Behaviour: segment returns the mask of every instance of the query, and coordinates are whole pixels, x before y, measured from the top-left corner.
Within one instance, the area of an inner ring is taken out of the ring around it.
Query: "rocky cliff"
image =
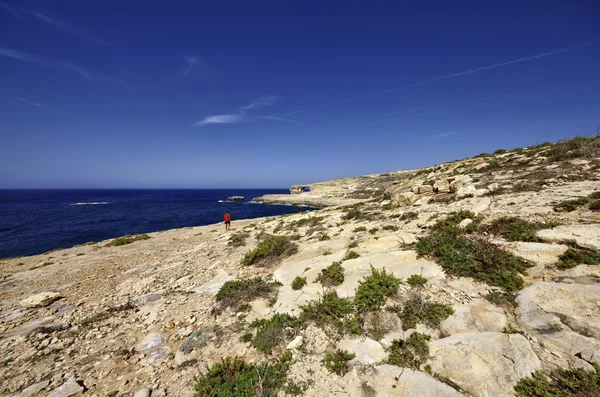
[[[580,380],[570,383],[570,395],[599,392],[595,363],[600,359],[600,138],[577,138],[569,141],[493,153],[427,168],[310,184],[310,192],[259,198],[263,201],[305,202],[329,207],[315,212],[234,222],[228,234],[220,224],[172,230],[116,241],[103,241],[35,256],[2,260],[0,298],[0,394],[8,396],[194,396],[338,395],[391,396],[530,396],[535,386],[555,396],[570,376]]]

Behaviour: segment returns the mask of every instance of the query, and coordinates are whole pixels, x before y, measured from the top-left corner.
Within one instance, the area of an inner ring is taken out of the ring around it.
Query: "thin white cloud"
[[[35,102],[25,99],[26,98],[17,97],[15,99],[21,102],[34,106],[38,107],[42,107],[43,105],[40,103]]]
[[[69,62],[25,53],[7,48],[0,47],[0,57],[2,56],[22,61],[36,64],[57,69],[65,69],[71,71],[89,81],[92,80],[101,80],[125,86],[132,86],[130,84],[118,79],[108,76],[98,75],[84,68]]]
[[[249,110],[260,108],[265,106],[269,106],[274,105],[272,104],[283,97],[279,96],[275,95],[276,96],[268,96],[262,97],[258,99],[247,105],[241,107],[240,110],[241,113],[244,113]]]
[[[600,43],[600,39],[590,42],[541,53],[530,56],[515,59],[478,68],[455,73],[398,87],[388,89],[361,95],[344,99],[294,111],[281,115],[283,117],[289,116],[314,110],[367,98],[381,95],[419,86],[428,84],[453,78],[472,74],[501,67],[550,56],[571,51],[578,49],[595,45]]]
[[[206,117],[204,120],[194,123],[193,126],[201,126],[213,124],[231,124],[238,123],[242,122],[244,118],[241,114],[224,114],[222,115],[217,115]]]
[[[559,8],[548,11],[547,12],[534,15],[517,21],[515,22],[519,23],[531,20],[540,17],[549,15],[560,12],[564,10],[565,10],[577,7],[584,5],[588,3],[596,1],[597,0],[588,0],[582,2]]]
[[[3,2],[0,2],[0,8],[2,8],[9,12],[10,13],[16,18],[20,20],[24,19],[23,18],[15,8],[8,4]]]
[[[301,122],[294,120],[286,118],[271,116],[257,116],[253,118],[260,119],[272,120],[276,121],[289,122],[297,124],[302,124]]]
[[[447,133],[443,133],[432,135],[432,137],[437,137],[439,138],[444,137],[451,136],[456,134],[456,132],[445,132]]]
[[[264,119],[280,121],[295,122],[296,121],[281,117],[265,116],[253,116],[251,117],[246,114],[248,111],[272,105],[282,97],[277,95],[269,96],[262,97],[250,103],[239,108],[239,113],[208,116],[203,120],[192,124],[192,126],[203,126],[213,124],[232,124],[250,121],[253,119]]]
[[[182,72],[181,71],[182,76],[184,76],[190,73],[197,65],[201,63],[201,59],[198,57],[189,56],[185,56],[184,58],[185,62],[185,66]]]
[[[110,45],[110,43],[103,39],[83,31],[69,24],[51,17],[35,10],[30,10],[21,8],[17,8],[19,12],[29,15],[42,21],[65,33],[80,39],[81,40],[98,43],[104,45]]]

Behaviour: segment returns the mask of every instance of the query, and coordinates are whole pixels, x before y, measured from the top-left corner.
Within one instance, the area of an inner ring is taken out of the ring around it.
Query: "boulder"
[[[219,269],[215,277],[209,281],[194,289],[194,292],[199,293],[209,293],[215,295],[225,283],[225,282],[233,280],[234,278],[228,274],[224,269]]]
[[[434,189],[433,190],[433,186],[427,185],[423,185],[418,187],[418,193],[421,194],[428,193],[432,193]]]
[[[69,397],[75,395],[84,391],[84,387],[77,382],[74,378],[69,378],[67,381],[57,388],[53,390],[53,392],[49,395],[52,397]]]
[[[142,388],[135,393],[133,397],[150,397],[150,389],[148,388]]]
[[[573,243],[585,248],[600,250],[600,223],[594,223],[596,224],[578,225],[565,225],[556,227],[552,229],[545,229],[537,232],[537,236],[546,242]]]
[[[440,193],[446,193],[450,192],[450,184],[447,179],[436,180],[433,186],[434,191]]]
[[[473,223],[473,220],[468,218],[467,218],[463,220],[458,224],[458,226],[460,229],[464,229],[469,226],[469,225]]]
[[[495,332],[485,332],[481,333],[460,333],[430,343],[430,364],[433,371],[447,378],[472,395],[478,397],[486,397],[490,396],[505,397],[514,396],[514,387],[521,378],[530,376],[535,371],[541,369],[541,364],[526,338],[519,334],[507,334]]]
[[[533,336],[537,337],[550,350],[573,355],[587,351],[600,351],[600,285],[569,284],[545,282],[537,282],[519,292],[516,301],[520,309],[520,313],[517,318],[517,323],[525,330]]]
[[[399,192],[401,193],[396,193],[392,195],[391,200],[395,202],[397,206],[402,206],[400,207],[412,205],[415,201],[416,201],[417,197],[413,192]]]
[[[469,195],[473,195],[474,196],[478,194],[479,194],[478,191],[474,185],[464,185],[460,187],[456,190],[456,196],[460,198],[460,197],[464,197]]]
[[[385,359],[387,355],[380,343],[369,338],[355,338],[353,339],[343,339],[338,345],[340,349],[350,351],[348,352],[353,353],[357,356],[352,361],[367,365],[374,364],[381,362]]]
[[[374,367],[374,372],[369,379],[367,383],[369,387],[375,391],[377,397],[411,397],[415,396],[424,397],[460,397],[463,395],[451,387],[437,380],[428,374],[410,369],[386,364]]]
[[[456,312],[441,323],[441,330],[450,335],[458,333],[473,332],[485,332],[489,331],[500,332],[509,324],[503,309],[488,302],[482,299],[475,299],[467,305],[456,305],[452,308]]]
[[[38,395],[39,392],[44,389],[50,384],[50,380],[44,380],[46,381],[39,382],[32,385],[23,390],[18,394],[17,393],[16,397],[30,397]]]
[[[462,175],[451,181],[450,181],[449,185],[450,189],[450,192],[457,192],[459,189],[468,184],[472,181],[471,177],[467,175]]]
[[[244,200],[244,196],[231,196],[227,198],[229,199],[227,200],[232,201],[242,201]]]
[[[31,308],[44,307],[49,305],[62,297],[59,293],[53,292],[43,292],[30,296],[27,298],[20,301],[19,304],[23,307],[27,308]]]

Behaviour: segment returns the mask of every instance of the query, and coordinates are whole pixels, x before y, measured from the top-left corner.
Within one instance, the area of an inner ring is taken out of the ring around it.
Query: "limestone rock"
[[[541,369],[541,364],[526,338],[519,334],[507,334],[492,332],[482,333],[460,333],[430,343],[431,366],[433,371],[449,379],[474,396],[481,397],[494,396],[503,397],[514,396],[514,387],[521,378],[529,376],[535,371]]]
[[[53,390],[50,396],[53,397],[67,397],[75,395],[84,391],[84,387],[79,384],[75,379],[71,377],[67,381],[57,388]]]
[[[148,388],[142,388],[135,393],[133,397],[150,397],[150,389]]]
[[[227,198],[229,199],[227,200],[232,201],[242,201],[244,200],[244,196],[231,196]]]
[[[29,397],[36,396],[39,392],[47,387],[50,383],[48,380],[44,380],[46,381],[39,382],[32,385],[23,390],[18,394],[14,397]]]
[[[303,342],[303,336],[301,335],[297,335],[293,340],[289,342],[286,348],[286,349],[293,350],[291,349],[296,349],[302,346]]]
[[[447,179],[436,180],[433,186],[434,191],[440,193],[446,193],[450,192],[450,184]]]
[[[473,195],[473,196],[478,194],[478,191],[475,186],[471,185],[463,185],[456,190],[456,196],[460,198],[460,197],[464,197],[468,195]]]
[[[233,280],[234,278],[228,274],[225,270],[219,269],[217,274],[214,278],[209,281],[194,289],[195,293],[209,293],[214,295],[218,292],[225,282]]]
[[[168,355],[172,351],[169,347],[165,345],[165,339],[162,333],[149,333],[137,346],[136,349],[140,352],[146,354],[142,364],[155,364]]]
[[[392,197],[392,201],[393,201],[399,206],[407,206],[411,205],[415,202],[417,198],[415,194],[412,192],[403,192],[399,193],[395,193]]]
[[[44,307],[49,305],[62,297],[59,293],[53,292],[43,292],[30,296],[27,298],[20,301],[19,304],[23,307],[27,308],[31,308]]]
[[[179,350],[178,349],[175,353],[174,360],[177,366],[181,366],[185,364],[195,360],[192,356],[186,354]]]
[[[216,328],[212,326],[208,326],[194,332],[183,342],[179,348],[179,351],[188,354],[194,350],[206,346],[207,344],[212,338]]]
[[[427,185],[423,185],[418,187],[418,193],[421,194],[428,193],[432,193],[433,191],[433,186]]]
[[[463,175],[459,176],[450,182],[450,192],[457,192],[459,189],[468,184],[472,181],[471,177],[467,175]]]
[[[516,299],[521,312],[517,318],[518,324],[532,335],[540,339],[549,350],[566,353],[574,355],[584,351],[600,351],[600,284],[591,285],[538,282],[520,291]]]
[[[473,221],[474,220],[468,218],[463,220],[458,224],[458,226],[460,229],[464,229],[470,225]]]
[[[346,350],[356,355],[353,361],[368,365],[382,362],[387,356],[381,344],[369,338],[361,339],[363,338],[356,338],[352,339],[344,339],[339,344],[340,349]]]
[[[456,312],[441,323],[441,330],[450,335],[458,333],[471,332],[484,332],[489,331],[500,332],[509,324],[503,309],[488,302],[483,299],[477,299],[466,305],[456,305],[452,308]]]
[[[437,380],[428,374],[410,369],[386,364],[374,367],[374,373],[369,379],[368,383],[371,388],[375,390],[377,397],[411,397],[415,396],[424,397],[460,397],[463,395],[451,387]]]
[[[600,223],[594,223],[596,224],[580,225],[565,225],[556,227],[552,229],[545,229],[537,232],[537,236],[543,240],[548,242],[569,243],[574,243],[585,248],[600,250]]]

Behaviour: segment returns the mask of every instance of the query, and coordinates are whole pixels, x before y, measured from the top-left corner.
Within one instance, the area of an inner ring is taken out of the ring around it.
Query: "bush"
[[[128,245],[136,241],[145,240],[152,238],[149,235],[145,234],[138,234],[133,236],[129,235],[123,236],[113,240],[113,245],[116,246]]]
[[[578,136],[571,139],[558,142],[552,146],[550,148],[544,155],[547,156],[549,161],[558,161],[575,158],[597,157],[600,153],[600,136],[588,137],[582,136]]]
[[[292,359],[292,352],[286,351],[279,359],[272,363],[248,363],[238,358],[227,357],[220,362],[212,365],[207,372],[200,377],[194,388],[198,397],[211,397],[215,396],[234,397],[276,396],[288,381],[287,375]]]
[[[344,257],[342,260],[343,261],[348,260],[355,259],[360,257],[360,254],[352,250],[350,250]]]
[[[361,226],[360,227],[356,227],[356,228],[351,231],[353,232],[359,232],[368,230],[365,228],[367,227]]]
[[[328,234],[324,233],[320,233],[318,239],[320,241],[325,241],[330,240],[330,238]]]
[[[513,293],[509,293],[501,291],[494,291],[487,294],[484,298],[491,303],[497,305],[506,305],[516,307],[516,300],[515,302],[516,295]]]
[[[586,197],[579,197],[581,198],[572,199],[563,201],[557,204],[553,207],[554,211],[561,212],[570,212],[574,211],[578,208],[587,204],[591,200]]]
[[[285,332],[286,328],[297,328],[301,325],[296,318],[284,313],[274,314],[269,320],[263,319],[255,320],[250,326],[257,329],[256,334],[252,341],[255,348],[267,354],[271,354],[274,348],[283,344],[285,337]]]
[[[409,211],[404,213],[403,213],[399,219],[401,221],[408,221],[413,220],[418,218],[418,213],[413,211]]]
[[[581,264],[594,265],[600,264],[600,251],[582,248],[577,248],[569,247],[563,254],[559,256],[559,260],[556,266],[561,269],[566,269],[575,267]]]
[[[277,287],[281,285],[279,282],[268,282],[259,277],[250,279],[229,281],[225,282],[216,295],[216,300],[224,307],[232,307],[235,311],[242,305],[260,297],[261,298],[272,299],[276,297],[277,293]]]
[[[249,236],[249,232],[240,232],[232,235],[229,240],[228,245],[228,246],[237,247],[244,246],[246,245],[246,241]]]
[[[406,340],[393,340],[391,345],[388,360],[388,364],[406,368],[410,368],[418,370],[421,365],[425,363],[429,356],[429,345],[428,347],[429,336],[414,331]]]
[[[600,199],[596,199],[591,202],[589,206],[589,209],[593,211],[600,211]]]
[[[393,225],[386,225],[382,227],[383,230],[388,231],[397,231],[399,228],[397,226]]]
[[[295,290],[299,290],[305,286],[307,284],[306,277],[304,277],[296,276],[291,285],[292,289]]]
[[[507,150],[503,149],[499,149],[494,152],[493,153],[494,155],[503,154],[507,152]]]
[[[321,283],[325,287],[337,286],[342,284],[344,280],[344,270],[340,262],[336,261],[326,268],[322,270],[318,277],[317,277],[316,281]]]
[[[288,237],[280,236],[275,236],[267,235],[258,245],[253,251],[246,253],[241,263],[245,265],[263,264],[283,258],[295,254],[298,250],[297,245],[291,242]]]
[[[344,333],[347,324],[346,317],[353,311],[353,305],[352,301],[343,298],[339,298],[336,291],[328,291],[320,300],[310,301],[307,305],[299,306],[302,311],[300,315],[300,322],[305,323],[312,320],[318,326],[322,328],[327,327],[331,327],[335,329],[340,333]]]
[[[536,235],[537,231],[544,229],[552,228],[561,224],[556,222],[542,223],[527,222],[528,221],[518,217],[503,217],[493,221],[489,226],[482,228],[487,232],[504,237],[508,241],[540,242],[540,240]]]
[[[342,376],[349,372],[349,368],[348,361],[352,360],[355,356],[355,355],[342,350],[338,350],[334,353],[327,353],[322,361],[323,365],[331,372],[336,374]]]
[[[421,276],[421,275],[413,274],[415,275],[411,275],[407,280],[407,283],[412,286],[417,286],[417,285],[421,286],[427,283],[427,279]]]
[[[371,265],[372,274],[361,281],[359,281],[359,285],[356,290],[355,297],[355,304],[359,311],[377,310],[384,304],[385,298],[396,293],[400,284],[400,279],[396,278],[393,274],[388,274],[385,269],[379,270]]]
[[[375,227],[369,230],[370,235],[371,234],[375,234],[379,229]]]
[[[421,323],[433,329],[438,328],[443,321],[451,315],[455,313],[451,306],[418,299],[412,299],[407,301],[402,309],[397,306],[389,307],[388,310],[397,313],[402,321],[402,329],[405,331],[412,328],[416,328],[417,324]]]
[[[514,292],[523,288],[523,282],[518,273],[524,273],[531,266],[530,262],[513,254],[481,237],[468,236],[469,231],[475,230],[477,222],[473,222],[468,228],[461,230],[457,226],[460,221],[467,218],[473,218],[474,214],[464,211],[450,214],[446,219],[438,221],[433,227],[430,234],[421,238],[416,244],[416,250],[419,255],[424,256],[428,255],[436,258],[449,275],[461,277],[472,277],[476,280]]]
[[[358,243],[356,241],[352,241],[348,246],[348,248],[356,248],[358,247]]]
[[[600,396],[600,365],[597,363],[593,363],[594,371],[587,371],[581,368],[573,369],[561,369],[552,371],[547,375],[539,371],[533,373],[532,377],[521,379],[514,388],[518,397],[561,397],[576,396],[589,397]]]

